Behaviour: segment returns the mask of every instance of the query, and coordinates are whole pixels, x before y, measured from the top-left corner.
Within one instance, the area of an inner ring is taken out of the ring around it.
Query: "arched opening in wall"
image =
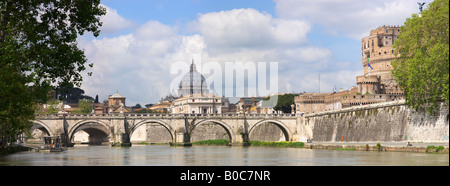
[[[231,135],[229,131],[220,123],[209,121],[205,122],[202,122],[194,126],[190,133],[190,141],[193,142],[209,140],[218,140],[222,139],[225,140],[229,140],[231,143]]]
[[[130,141],[133,143],[143,143],[141,142],[150,143],[167,143],[172,142],[172,136],[169,130],[164,126],[159,123],[153,122],[148,122],[140,125],[135,128],[132,132],[130,137]]]
[[[289,141],[289,135],[285,128],[274,122],[263,122],[259,124],[257,124],[250,129],[249,134],[249,140],[252,141],[262,141],[266,142],[281,141]]]
[[[109,141],[110,135],[110,130],[108,129],[104,126],[98,123],[93,122],[91,123],[86,123],[81,125],[77,128],[75,130],[72,134],[71,138],[70,138],[72,143],[79,144],[100,145],[104,144],[105,145],[109,145],[110,139]]]
[[[35,123],[33,123],[33,125],[30,131],[30,135],[27,135],[27,143],[35,143],[39,144],[44,143],[44,136],[50,136],[50,132],[43,126],[39,124]]]

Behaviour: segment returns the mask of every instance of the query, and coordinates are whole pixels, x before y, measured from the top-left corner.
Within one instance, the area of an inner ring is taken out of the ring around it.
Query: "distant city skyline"
[[[219,1],[203,0],[171,0],[137,1],[103,0],[101,3],[107,8],[107,15],[102,17],[103,25],[101,34],[97,39],[87,35],[79,37],[79,46],[84,50],[89,63],[94,63],[94,67],[86,70],[81,88],[90,96],[98,95],[100,100],[105,100],[117,91],[127,98],[127,105],[156,103],[171,92],[170,87],[171,82],[177,75],[170,75],[170,66],[177,62],[185,62],[188,67],[194,56],[200,54],[203,64],[210,62],[224,63],[229,62],[278,62],[278,92],[319,92],[318,78],[320,73],[320,92],[331,92],[334,87],[348,89],[356,85],[355,76],[363,74],[361,47],[361,39],[369,34],[370,30],[385,25],[402,25],[411,14],[420,12],[416,1],[406,0],[347,1],[343,2],[330,1],[282,0]],[[425,9],[432,0],[426,0]],[[94,72],[90,77],[85,74],[90,71]]]

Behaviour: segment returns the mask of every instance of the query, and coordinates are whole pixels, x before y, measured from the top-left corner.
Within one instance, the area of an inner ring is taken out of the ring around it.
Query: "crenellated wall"
[[[361,142],[378,141],[382,142],[403,141],[426,142],[449,142],[449,113],[448,104],[442,103],[438,114],[431,116],[426,113],[417,112],[406,106],[404,100],[389,102],[364,106],[353,107],[341,110],[318,113],[305,116],[305,126],[311,128],[314,141],[337,142],[341,141],[348,142]]]

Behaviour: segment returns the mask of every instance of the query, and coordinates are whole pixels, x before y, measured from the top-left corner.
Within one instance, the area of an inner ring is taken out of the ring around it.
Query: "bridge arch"
[[[43,142],[43,137],[46,136],[51,136],[56,135],[44,121],[38,120],[34,120],[30,122],[34,123],[30,130],[32,137],[33,138],[27,138],[26,140],[29,142]]]
[[[191,129],[189,131],[189,135],[191,139],[190,140],[192,139],[192,133],[197,126],[208,123],[214,123],[219,125],[224,128],[228,135],[231,143],[233,143],[235,139],[234,138],[235,133],[234,135],[232,128],[229,125],[224,122],[219,120],[205,119],[206,120],[202,120],[194,124],[193,125]]]
[[[106,122],[99,120],[81,120],[83,121],[79,121],[68,130],[68,135],[70,143],[71,142],[73,142],[75,134],[80,131],[84,131],[89,134],[90,134],[89,138],[91,138],[91,134],[93,134],[92,138],[97,136],[93,136],[95,135],[100,135],[101,141],[95,141],[98,142],[104,142],[111,141],[111,128]],[[90,127],[86,125],[91,124]],[[89,141],[91,143],[92,143],[90,139]]]
[[[38,129],[44,132],[48,135],[50,136],[54,135],[54,132],[50,129],[46,123],[40,120],[34,120],[32,121],[33,125],[31,129],[31,131],[36,130],[34,129]]]
[[[270,123],[274,124],[280,128],[283,133],[285,137],[285,141],[290,141],[290,139],[292,136],[292,134],[288,127],[283,123],[279,121],[275,120],[264,120],[266,119],[259,121],[250,127],[249,131],[248,133],[250,137],[250,135],[254,130],[256,127],[262,124],[266,123]]]
[[[136,129],[142,125],[149,123],[156,123],[164,127],[170,134],[170,136],[173,143],[174,141],[174,137],[175,133],[171,126],[166,123],[160,120],[154,119],[147,119],[149,120],[144,120],[140,121],[132,126],[131,126],[129,130],[130,132],[129,134],[131,138],[132,134],[136,131]]]

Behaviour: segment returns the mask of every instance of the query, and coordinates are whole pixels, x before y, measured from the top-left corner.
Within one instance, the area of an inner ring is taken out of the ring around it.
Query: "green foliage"
[[[93,106],[93,100],[83,99],[81,100],[79,100],[78,104],[78,108],[73,111],[72,112],[72,113],[77,114],[88,114],[92,112]]]
[[[436,153],[445,149],[443,146],[435,147],[437,146],[427,146],[426,150],[424,151],[427,152],[436,152]]]
[[[94,36],[98,36],[101,31],[97,29],[101,26],[100,17],[106,13],[105,8],[100,7],[100,0],[63,0],[59,1],[49,0],[17,1],[9,0],[2,0],[0,4],[0,120],[0,137],[4,143],[17,135],[29,129],[33,125],[28,121],[32,120],[39,104],[46,103],[51,86],[73,87],[74,84],[80,86],[82,79],[81,72],[87,69],[85,65],[87,61],[83,51],[77,47],[77,37],[87,32],[92,32]]]
[[[295,105],[294,100],[295,96],[299,96],[296,94],[286,94],[284,95],[274,95],[279,97],[277,98],[279,99],[270,99],[271,100],[277,100],[277,102],[275,106],[273,108],[278,111],[280,111],[280,110],[284,113],[291,113],[292,108],[291,105]],[[269,97],[264,100],[266,101],[271,97]],[[295,107],[294,108],[295,110]]]
[[[377,151],[382,151],[383,149],[382,145],[379,143],[377,143],[376,146]]]
[[[53,101],[49,101],[47,104],[46,109],[44,113],[45,114],[57,114],[59,110],[58,111],[59,101],[57,100],[51,100]]]
[[[354,151],[357,149],[355,148],[336,148],[336,150],[347,151]]]
[[[439,101],[449,101],[449,0],[436,0],[429,4],[429,7],[422,12],[422,17],[415,14],[406,20],[405,25],[401,27],[399,37],[394,44],[395,54],[401,56],[392,62],[393,69],[392,73],[399,85],[403,88],[407,104],[415,109],[422,110],[427,109],[430,114],[435,111]]]
[[[302,148],[304,147],[304,143],[302,142],[289,142],[285,141],[277,142],[268,142],[254,141],[250,141],[251,146],[256,146],[273,147],[287,147],[298,148]]]
[[[30,120],[34,119],[34,113],[37,108],[36,99],[36,95],[28,94],[31,88],[25,85],[27,78],[22,76],[19,72],[14,71],[10,65],[6,68],[1,68],[0,71],[0,140],[1,142],[0,147],[3,148],[6,146],[7,142],[13,141],[14,137],[18,134],[22,133],[29,128],[31,128],[32,124]]]
[[[73,87],[58,87],[56,91],[55,92],[55,97],[59,97],[60,100],[64,100],[66,103],[71,104],[69,103],[76,104],[77,104],[79,100],[86,99],[94,100],[95,99],[89,96],[83,94],[86,93],[81,88]]]
[[[230,140],[220,139],[216,139],[214,140],[207,140],[194,142],[191,144],[196,145],[226,145],[230,143]]]
[[[142,108],[142,107],[138,102],[136,105],[131,108],[138,109]]]

